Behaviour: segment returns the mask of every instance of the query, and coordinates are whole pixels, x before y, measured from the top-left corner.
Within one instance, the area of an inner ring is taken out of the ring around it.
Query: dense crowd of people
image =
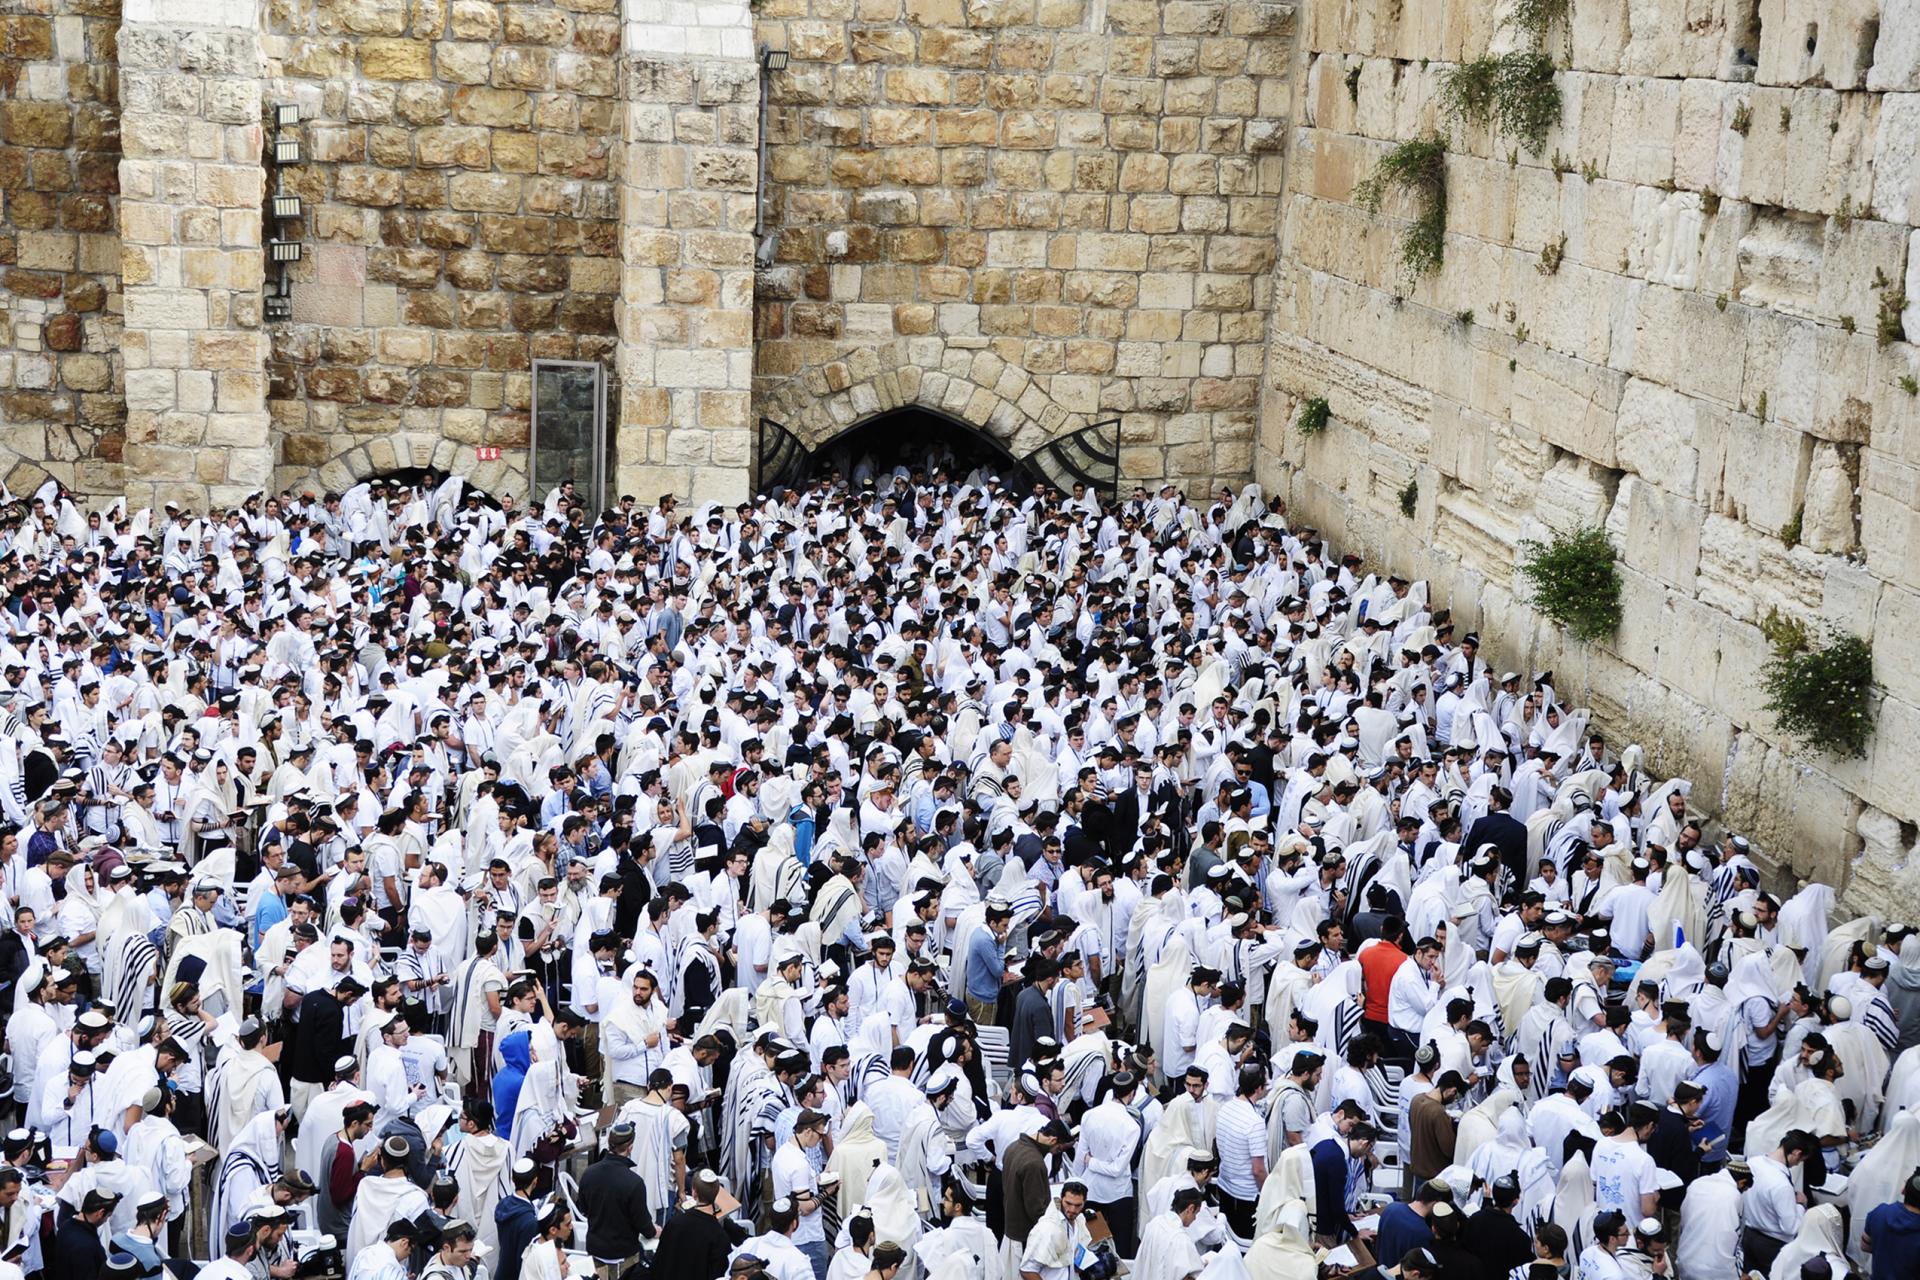
[[[0,973],[13,1125],[0,1140],[0,1275],[286,1278],[343,1269],[348,1280],[549,1280],[581,1271],[680,1280],[1371,1280],[1920,1277],[1920,931],[1871,916],[1836,922],[1828,886],[1770,895],[1745,840],[1695,818],[1686,780],[1653,777],[1638,745],[1617,751],[1545,673],[1497,672],[1422,583],[1370,570],[1249,488],[1194,505],[1173,486],[1112,502],[929,460],[914,469],[859,467],[729,508],[630,499],[593,511],[565,484],[530,506],[463,485],[369,481],[345,493],[255,494],[233,509],[84,510],[56,486],[0,500],[0,881],[8,900]]]

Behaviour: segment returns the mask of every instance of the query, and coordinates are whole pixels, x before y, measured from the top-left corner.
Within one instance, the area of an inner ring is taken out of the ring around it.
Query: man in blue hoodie
[[[508,1036],[499,1045],[504,1067],[493,1076],[492,1087],[496,1134],[503,1138],[510,1138],[519,1095],[531,1062],[530,1033],[523,1031]]]

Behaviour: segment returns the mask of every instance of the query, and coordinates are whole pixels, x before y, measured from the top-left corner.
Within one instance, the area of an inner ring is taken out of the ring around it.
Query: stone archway
[[[429,468],[442,472],[458,472],[473,486],[495,495],[510,493],[525,499],[528,485],[525,450],[503,450],[501,459],[461,464],[463,454],[470,459],[472,447],[442,436],[420,432],[403,432],[367,438],[314,465],[283,459],[275,474],[276,487],[298,490],[304,487],[341,492],[374,477],[411,468]]]
[[[1077,416],[1055,400],[1042,381],[986,349],[966,350],[949,343],[938,370],[911,364],[897,348],[867,348],[841,359],[808,368],[761,394],[756,405],[758,416],[781,425],[806,449],[816,449],[877,415],[914,406],[948,416],[973,428],[1018,460],[1080,425]]]

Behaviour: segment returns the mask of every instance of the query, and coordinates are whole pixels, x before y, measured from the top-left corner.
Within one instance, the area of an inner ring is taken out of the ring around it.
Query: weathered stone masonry
[[[1511,46],[1502,5],[1359,3],[1303,5],[1301,122],[1294,133],[1257,474],[1338,540],[1433,582],[1435,597],[1484,630],[1494,663],[1555,671],[1560,693],[1592,706],[1615,739],[1645,742],[1660,768],[1695,779],[1694,803],[1751,835],[1785,873],[1845,885],[1852,904],[1920,906],[1912,820],[1920,811],[1920,685],[1917,680],[1920,401],[1901,384],[1914,375],[1915,296],[1915,143],[1920,140],[1920,16],[1910,4],[1729,3],[1681,6],[1578,0],[1570,30],[1553,30],[1564,116],[1537,155],[1476,131],[1454,136],[1447,162],[1449,229],[1444,270],[1411,288],[1398,272],[1395,217],[1370,218],[1352,205],[1351,188],[1392,144],[1435,129],[1437,81],[1446,65]],[[1758,676],[1768,651],[1757,624],[1774,608],[1813,624],[1826,617],[1873,641],[1882,699],[1871,757],[1845,763],[1782,739],[1763,710]],[[1580,647],[1518,603],[1514,561],[1519,539],[1599,521],[1625,554],[1625,621],[1612,642]],[[1291,426],[1302,399],[1327,397],[1335,424],[1307,442]],[[1416,516],[1403,518],[1397,496],[1410,479],[1419,485]]]

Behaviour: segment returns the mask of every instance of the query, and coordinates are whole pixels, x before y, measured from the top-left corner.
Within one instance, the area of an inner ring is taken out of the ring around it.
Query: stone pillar
[[[621,389],[617,489],[648,501],[668,490],[696,501],[737,502],[749,493],[754,268],[759,92],[750,10],[746,0],[706,0],[694,5],[663,0],[627,0],[625,35],[627,92],[621,201],[623,278],[618,317]]]
[[[253,0],[126,0],[120,39],[123,157],[120,163],[122,267],[124,281],[127,436],[124,457],[133,500],[234,503],[271,480],[272,452],[265,401],[267,338],[261,322],[264,73],[260,15]]]

